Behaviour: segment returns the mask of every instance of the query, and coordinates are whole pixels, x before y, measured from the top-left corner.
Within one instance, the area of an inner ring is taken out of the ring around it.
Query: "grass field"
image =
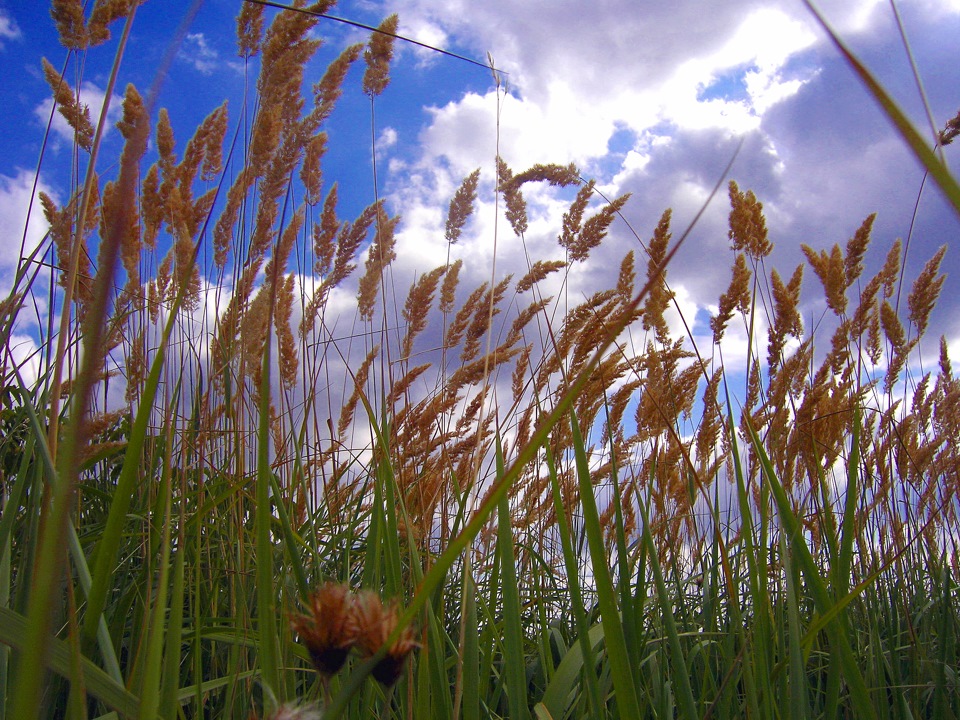
[[[283,11],[264,29],[264,6],[245,3],[238,20],[240,54],[258,69],[256,113],[239,121],[216,107],[190,138],[131,85],[124,93],[121,156],[98,160],[101,133],[52,64],[43,67],[59,110],[75,130],[79,172],[66,205],[42,197],[51,241],[20,265],[14,290],[0,305],[0,457],[4,503],[0,531],[0,717],[409,718],[953,718],[960,715],[960,607],[957,554],[960,388],[943,339],[936,364],[922,370],[917,355],[944,284],[939,250],[916,278],[902,278],[903,246],[871,237],[872,215],[848,241],[804,249],[806,264],[780,272],[766,263],[771,251],[761,199],[721,177],[715,202],[729,201],[730,282],[711,321],[712,347],[671,331],[669,261],[686,236],[666,210],[595,295],[574,301],[561,288],[612,230],[628,232],[619,214],[628,197],[605,198],[571,165],[512,169],[502,160],[467,177],[447,203],[448,260],[396,290],[391,272],[398,221],[379,200],[348,221],[337,216],[337,186],[321,181],[328,120],[351,65],[360,65],[372,112],[388,83],[393,40],[382,32],[346,50],[314,87],[303,81],[316,17]],[[570,203],[556,230],[564,260],[537,259],[474,288],[462,284],[456,244],[490,181],[506,238],[524,240],[528,225],[523,188],[543,182],[562,188]],[[58,0],[52,6],[64,46],[81,55],[134,20],[126,2],[104,2],[85,18],[80,1]],[[60,312],[42,332],[36,380],[12,359],[10,336],[37,302]],[[959,213],[960,193],[952,176],[886,100],[889,114]],[[726,377],[720,342],[732,327],[745,331],[752,360],[745,376]],[[357,305],[357,323],[349,338],[326,325],[325,310],[346,298]],[[803,287],[822,293],[828,309],[814,335],[800,316]],[[864,273],[869,254],[886,259],[877,275]],[[960,132],[957,117],[940,134],[944,145]],[[39,262],[49,246],[52,281]]]

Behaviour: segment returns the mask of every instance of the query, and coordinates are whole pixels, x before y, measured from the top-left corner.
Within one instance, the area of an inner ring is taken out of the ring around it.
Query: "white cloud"
[[[4,47],[2,40],[12,40],[19,39],[22,35],[21,31],[14,20],[5,13],[7,12],[0,8],[0,50]]]
[[[105,96],[104,90],[92,82],[82,82],[79,93],[80,103],[88,107],[92,124],[95,128],[103,108]],[[51,128],[60,138],[70,144],[74,143],[74,131],[60,113],[56,111],[53,115]],[[111,130],[114,124],[120,119],[122,111],[122,98],[114,92],[111,98],[104,135]],[[50,119],[53,106],[53,98],[47,97],[35,108],[34,113],[44,127]]]
[[[216,70],[220,63],[219,53],[209,45],[204,33],[188,33],[179,52],[179,57],[203,75],[211,75]]]
[[[20,170],[13,178],[0,174],[0,236],[7,239],[0,244],[0,283],[5,291],[10,288],[9,273],[15,269],[20,259],[20,248],[23,243],[27,256],[41,243],[48,229],[48,225],[39,202],[35,195],[31,204],[34,181],[34,171]],[[38,184],[37,191],[43,191],[55,199],[55,193],[42,182]]]

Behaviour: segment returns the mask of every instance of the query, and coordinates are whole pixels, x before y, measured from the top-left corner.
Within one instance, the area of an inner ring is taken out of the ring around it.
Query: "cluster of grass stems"
[[[152,92],[124,91],[121,157],[97,159],[106,115],[93,122],[60,70],[43,65],[59,109],[76,132],[74,184],[63,206],[44,196],[49,239],[23,261],[0,313],[2,511],[0,533],[0,715],[12,717],[625,718],[950,718],[960,713],[957,518],[960,387],[942,340],[938,361],[925,370],[919,351],[943,282],[938,251],[909,286],[902,276],[905,250],[895,242],[876,276],[864,276],[873,219],[868,217],[845,245],[804,249],[808,261],[785,278],[764,263],[772,249],[760,201],[721,178],[730,202],[731,281],[711,322],[712,347],[670,334],[668,264],[687,232],[674,236],[668,210],[646,241],[619,219],[626,197],[606,200],[570,166],[538,166],[516,173],[500,158],[492,172],[469,175],[449,202],[446,263],[418,275],[407,294],[395,290],[392,268],[397,221],[377,198],[353,221],[337,218],[337,186],[323,184],[324,126],[355,63],[372,111],[387,86],[397,18],[387,19],[366,45],[348,47],[304,98],[304,67],[321,44],[310,33],[330,2],[300,10],[271,11],[245,2],[238,21],[240,55],[260,80],[236,120],[216,108],[184,145]],[[528,235],[524,184],[551,183],[570,196],[553,259],[530,258],[521,278],[494,275],[478,287],[460,287],[458,249],[479,193],[488,191],[519,243]],[[88,17],[80,0],[58,0],[52,7],[71,71],[121,26],[109,99],[138,3],[99,0]],[[565,290],[571,269],[584,264],[612,227],[631,243],[610,286],[576,303]],[[960,214],[960,193],[951,175],[854,57],[847,56]],[[720,342],[736,326],[749,345],[747,373],[725,375]],[[813,272],[827,307],[809,332],[799,311],[804,272]],[[16,361],[10,338],[49,307],[36,356]],[[355,296],[357,325],[337,333],[327,308]],[[960,131],[954,118],[940,135],[942,147]]]

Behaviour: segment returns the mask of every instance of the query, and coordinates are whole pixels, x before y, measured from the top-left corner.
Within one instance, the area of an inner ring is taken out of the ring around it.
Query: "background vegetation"
[[[310,33],[327,4],[277,13],[266,31],[263,5],[244,3],[238,21],[239,52],[257,79],[256,113],[236,119],[217,107],[184,144],[170,117],[131,85],[124,93],[121,157],[97,162],[102,131],[53,64],[42,64],[58,109],[76,131],[77,174],[66,205],[41,197],[51,240],[23,262],[0,314],[4,345],[0,447],[4,504],[0,525],[0,708],[7,717],[511,717],[721,718],[954,717],[959,713],[957,501],[960,389],[943,339],[936,363],[920,361],[928,323],[943,285],[941,248],[912,282],[902,277],[902,245],[873,246],[870,216],[847,242],[804,248],[807,263],[782,274],[764,263],[772,248],[759,198],[720,177],[729,201],[730,285],[718,300],[711,348],[670,332],[668,262],[683,240],[667,209],[601,290],[578,303],[565,292],[567,272],[590,259],[629,198],[605,198],[571,166],[537,166],[518,173],[501,160],[468,176],[450,201],[445,240],[455,246],[473,210],[483,172],[493,178],[498,208],[521,243],[528,229],[523,186],[546,182],[566,189],[570,207],[556,222],[562,262],[529,257],[527,267],[472,288],[459,284],[460,259],[425,269],[405,292],[391,274],[397,218],[378,200],[349,221],[337,217],[337,185],[323,182],[324,129],[352,64],[360,64],[372,114],[388,80],[397,17],[335,59],[317,85],[304,87],[303,67],[319,45]],[[58,0],[51,9],[69,56],[80,59],[122,26],[118,68],[137,3],[99,1],[86,16],[80,1]],[[19,315],[37,302],[59,310],[59,325],[43,329],[37,382],[27,382],[8,345]],[[726,377],[719,343],[733,323],[746,328],[751,362],[746,376]],[[887,101],[888,110],[960,212],[954,180]],[[329,305],[355,296],[358,324],[347,336],[325,323]],[[798,311],[804,281],[824,296],[829,311],[810,329]],[[870,252],[886,257],[876,276],[863,273]],[[960,115],[940,133],[941,146],[960,133]]]

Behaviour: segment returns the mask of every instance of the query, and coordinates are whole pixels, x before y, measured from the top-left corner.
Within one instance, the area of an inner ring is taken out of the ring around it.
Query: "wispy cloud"
[[[212,75],[221,63],[219,54],[208,42],[203,33],[190,33],[186,37],[180,50],[179,57],[203,75]]]
[[[13,19],[2,9],[0,9],[0,49],[4,48],[3,40],[12,40],[19,39],[22,35],[21,31]]]

